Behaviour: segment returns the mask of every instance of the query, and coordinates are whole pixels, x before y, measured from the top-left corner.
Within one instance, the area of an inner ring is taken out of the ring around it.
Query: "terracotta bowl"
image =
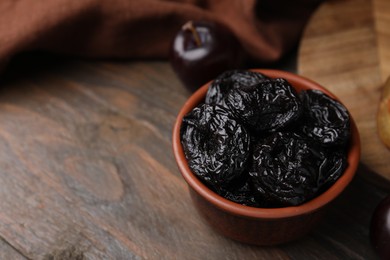
[[[349,165],[341,177],[325,192],[313,199],[301,205],[281,208],[258,208],[241,205],[228,200],[220,196],[212,191],[206,186],[193,174],[188,165],[184,154],[180,140],[180,129],[183,117],[197,105],[204,101],[209,84],[205,84],[193,94],[183,106],[177,118],[173,131],[173,147],[174,155],[181,173],[188,185],[192,200],[200,215],[216,230],[227,237],[241,242],[258,245],[273,245],[280,244],[297,239],[308,233],[320,220],[326,210],[327,206],[345,189],[354,177],[360,157],[360,143],[358,131],[354,121],[351,117],[351,124],[352,136],[348,153],[348,161]],[[253,69],[272,78],[278,77],[287,79],[298,92],[305,89],[317,89],[321,90],[330,96],[337,99],[333,94],[318,84],[308,79],[288,72],[273,70]]]

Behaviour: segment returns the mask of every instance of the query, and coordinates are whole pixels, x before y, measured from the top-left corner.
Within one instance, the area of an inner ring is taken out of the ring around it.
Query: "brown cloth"
[[[321,0],[216,0],[57,0],[0,0],[0,65],[4,65],[11,57],[20,52],[39,50],[55,53],[75,55],[85,57],[108,58],[166,58],[173,37],[182,24],[189,20],[208,20],[222,22],[233,31],[240,41],[244,49],[254,60],[262,62],[270,62],[275,61],[297,44],[304,25],[310,14]]]

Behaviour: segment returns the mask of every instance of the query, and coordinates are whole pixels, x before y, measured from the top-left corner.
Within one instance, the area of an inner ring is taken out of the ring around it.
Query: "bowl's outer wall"
[[[262,209],[243,206],[227,200],[221,197],[210,190],[192,173],[188,166],[180,141],[180,128],[182,117],[198,104],[203,101],[206,94],[208,83],[196,91],[184,105],[177,119],[173,133],[173,148],[175,156],[179,169],[190,188],[190,193],[193,201],[199,212],[213,228],[226,236],[235,240],[247,243],[259,245],[272,245],[279,244],[299,238],[310,231],[320,220],[329,203],[333,200],[341,193],[354,177],[360,157],[360,140],[356,125],[352,118],[351,123],[352,137],[348,159],[349,165],[345,173],[341,176],[337,182],[321,195],[308,202],[296,207],[291,207],[271,209]],[[255,70],[273,78],[279,77],[287,79],[292,85],[300,90],[305,89],[319,89],[337,100],[337,97],[316,83],[312,81],[288,72],[272,70]]]
[[[255,245],[268,246],[281,244],[301,238],[312,230],[320,221],[325,213],[327,205],[319,210],[307,214],[279,219],[263,219],[249,218],[229,213],[216,207],[202,197],[190,187],[190,194],[196,208],[199,213],[214,230],[231,239],[241,242]]]

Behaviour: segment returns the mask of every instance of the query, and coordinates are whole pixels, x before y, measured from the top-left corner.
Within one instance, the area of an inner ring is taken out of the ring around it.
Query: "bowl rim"
[[[198,89],[185,103],[182,107],[176,119],[173,130],[172,141],[174,156],[181,174],[187,183],[193,190],[210,203],[222,210],[230,213],[236,215],[249,218],[276,219],[287,218],[310,213],[316,211],[329,203],[337,197],[348,185],[352,180],[356,172],[359,163],[361,150],[359,133],[355,122],[350,113],[351,129],[351,140],[348,155],[348,166],[341,177],[327,190],[323,193],[309,201],[297,206],[293,206],[278,208],[260,208],[247,206],[236,203],[224,198],[211,190],[198,179],[192,172],[188,166],[180,140],[180,129],[183,117],[196,105],[204,100],[210,81]],[[303,89],[317,89],[322,91],[342,103],[335,95],[328,90],[317,83],[300,75],[285,71],[270,69],[250,69],[250,70],[262,73],[271,78],[285,78],[293,86],[299,85]]]

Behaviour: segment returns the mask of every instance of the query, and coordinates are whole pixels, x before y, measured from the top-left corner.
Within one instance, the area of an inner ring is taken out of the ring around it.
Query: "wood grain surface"
[[[372,0],[374,16],[373,15],[374,20],[375,30],[377,41],[377,45],[379,62],[380,74],[384,83],[390,75],[390,1],[386,0]]]
[[[4,240],[0,238],[0,259],[13,259],[18,260],[27,259],[21,254],[14,248]]]
[[[320,226],[304,238],[289,244],[276,247],[255,247],[231,241],[214,232],[199,216],[192,204],[187,187],[178,170],[171,149],[171,131],[177,113],[190,94],[177,80],[166,62],[108,62],[64,60],[57,57],[34,56],[17,58],[4,73],[0,83],[0,259],[226,259],[375,259],[368,238],[369,222],[374,208],[386,194],[357,176],[346,191],[330,208],[329,213]],[[359,171],[364,172],[363,166]]]
[[[324,3],[313,16],[304,33],[301,43],[298,56],[298,72],[316,81],[329,89],[338,96],[348,108],[356,121],[360,132],[362,144],[362,163],[370,169],[371,173],[367,177],[389,187],[390,169],[388,162],[390,157],[390,152],[379,138],[377,131],[376,118],[382,87],[386,79],[390,74],[390,4],[388,0],[338,0]]]

